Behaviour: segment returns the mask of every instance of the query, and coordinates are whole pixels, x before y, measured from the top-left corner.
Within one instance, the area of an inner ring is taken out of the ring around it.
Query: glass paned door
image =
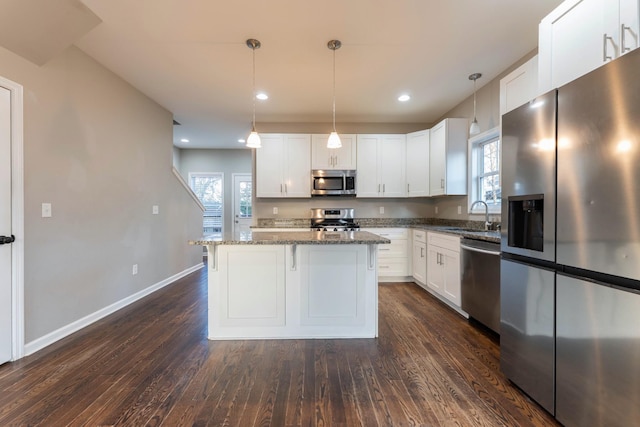
[[[252,178],[251,174],[233,174],[234,186],[234,216],[233,229],[234,233],[239,232],[248,232],[252,223]]]

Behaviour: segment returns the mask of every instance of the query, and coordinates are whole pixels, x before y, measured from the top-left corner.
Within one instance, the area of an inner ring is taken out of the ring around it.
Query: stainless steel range
[[[353,208],[312,208],[311,213],[310,228],[314,231],[357,231],[360,227],[355,221],[355,213]]]

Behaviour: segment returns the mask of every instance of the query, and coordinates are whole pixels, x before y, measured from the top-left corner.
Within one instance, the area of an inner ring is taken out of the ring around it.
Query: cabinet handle
[[[613,38],[605,33],[603,35],[603,62],[606,62],[613,59],[613,57],[608,55],[607,50],[607,41],[610,40],[613,44]]]
[[[407,183],[407,193],[411,192],[410,191],[410,185],[411,184]]]
[[[283,185],[281,182],[280,187],[280,193],[283,193]]]
[[[386,189],[386,184],[383,184],[383,195],[385,193]]]
[[[285,194],[288,192],[287,185],[285,182],[284,186]]]
[[[424,258],[424,248],[421,247],[420,250],[421,248],[421,258]]]
[[[292,254],[292,260],[291,271],[295,271],[297,268],[296,264],[297,252],[296,254],[297,245],[293,244],[291,248]]]
[[[621,24],[621,53],[623,54],[626,52],[630,51],[631,49],[630,47],[626,47],[625,38],[625,34],[627,30],[631,31],[631,27],[626,26],[623,22],[623,24]]]
[[[444,179],[441,179],[441,189],[444,189]]]
[[[380,193],[380,187],[381,187],[379,183],[378,185],[378,193]]]

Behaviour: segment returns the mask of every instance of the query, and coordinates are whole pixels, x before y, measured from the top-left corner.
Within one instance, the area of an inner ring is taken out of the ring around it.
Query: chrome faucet
[[[483,204],[485,208],[485,231],[486,231],[490,230],[491,224],[489,221],[488,211],[488,207],[487,203],[481,200],[480,200],[473,202],[470,208],[471,212],[476,204]]]

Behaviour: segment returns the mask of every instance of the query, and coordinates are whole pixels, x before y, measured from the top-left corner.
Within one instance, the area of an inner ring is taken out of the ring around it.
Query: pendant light
[[[337,133],[335,123],[335,51],[341,47],[341,42],[338,40],[330,40],[327,45],[329,49],[333,51],[333,130],[329,136],[327,144],[327,148],[331,149],[340,148],[342,147],[341,141],[339,136]]]
[[[474,84],[474,96],[473,101],[474,117],[469,130],[470,135],[475,135],[480,133],[480,128],[476,116],[476,80],[480,78],[483,75],[480,73],[474,73],[469,76],[469,80],[473,80]]]
[[[260,137],[255,128],[255,101],[256,97],[255,82],[255,50],[261,47],[260,41],[256,39],[247,39],[246,43],[248,47],[252,49],[253,53],[253,93],[252,91],[253,99],[253,109],[252,126],[252,130],[246,141],[246,147],[251,148],[261,148],[261,141]]]

